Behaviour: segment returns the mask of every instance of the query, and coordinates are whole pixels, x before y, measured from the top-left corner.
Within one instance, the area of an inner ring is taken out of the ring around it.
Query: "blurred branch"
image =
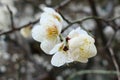
[[[20,72],[21,68],[21,59],[17,60],[17,67],[18,65],[17,73],[17,80],[20,80],[21,74],[21,70]]]
[[[120,16],[116,16],[118,17],[115,17],[109,20],[112,21],[113,21],[117,19],[120,19]]]
[[[67,29],[72,25],[78,23],[83,23],[81,22],[85,21],[89,19],[93,19],[102,21],[109,25],[110,25],[110,22],[115,20],[119,18],[120,18],[120,16],[110,19],[107,19],[107,20],[103,18],[95,16],[92,16],[81,19],[80,20],[70,21],[67,19],[60,13],[63,18],[69,25],[62,30],[63,33],[66,29]],[[19,31],[21,29],[25,27],[29,27],[28,26],[36,24],[36,23],[40,21],[38,20],[34,21],[24,25],[18,28],[15,28],[14,26],[13,15],[11,11],[8,6],[7,6],[11,16],[11,25],[12,29],[8,31],[1,33],[0,32],[0,36],[3,35],[5,35],[11,33],[15,31]],[[57,9],[58,9],[68,4],[68,3],[72,1],[73,0],[66,0],[62,2],[60,2],[62,3],[54,8]]]
[[[2,35],[6,35],[16,31],[18,31],[23,28],[28,27],[28,26],[36,24],[38,21],[39,23],[39,19],[37,20],[24,25],[18,28],[15,28],[14,25],[13,16],[12,12],[8,6],[7,7],[10,13],[11,19],[11,25],[12,29],[8,31],[0,33],[0,37]],[[55,9],[59,9],[65,6],[70,2],[73,0],[66,0],[62,2],[57,6],[56,5]]]
[[[58,13],[62,16],[63,20],[65,20],[68,24],[72,23],[67,19],[65,18],[61,12]]]
[[[120,72],[118,64],[114,55],[115,54],[112,48],[110,46],[108,49],[111,55],[112,60],[114,64],[115,68],[117,72],[117,74],[118,80],[120,80]]]
[[[66,29],[67,29],[74,24],[78,23],[78,24],[90,19],[100,20],[101,21],[107,24],[107,25],[111,25],[110,22],[116,19],[117,18],[117,19],[120,18],[120,17],[111,18],[112,19],[106,19],[99,17],[95,16],[91,16],[81,19],[73,21],[71,21],[67,20],[63,15],[65,21],[66,21],[69,25],[62,30],[63,33]]]
[[[103,18],[94,16],[90,16],[79,20],[71,21],[68,20],[60,13],[62,16],[62,17],[69,25],[62,30],[63,33],[66,29],[67,29],[74,24],[78,23],[78,24],[83,22],[84,21],[91,19],[100,20],[104,22],[109,25],[111,24],[108,24],[112,21],[117,19],[120,18],[120,16],[118,17],[113,18],[111,19],[107,19],[107,20]],[[39,18],[38,20],[31,22],[22,26],[18,28],[15,28],[11,30],[6,32],[0,33],[0,37],[1,35],[5,35],[11,33],[15,31],[19,31],[21,29],[29,26],[32,25],[37,24],[35,23],[39,22]]]
[[[3,35],[5,35],[13,32],[18,31],[23,28],[28,27],[28,26],[36,24],[36,23],[40,21],[38,20],[31,22],[22,26],[21,27],[12,29],[12,30],[1,33],[0,32],[0,36]]]
[[[96,36],[100,35],[102,42],[103,46],[106,46],[104,45],[108,42],[107,41],[103,33],[103,25],[101,21],[99,20],[95,20],[97,24],[96,31],[96,33],[99,33],[95,36],[98,37]],[[108,51],[109,51],[110,55],[111,53],[112,60],[116,69],[117,73],[117,76],[118,80],[120,80],[120,77],[118,71],[119,73],[119,67],[116,60],[114,56],[114,53],[111,47],[109,47],[105,50]],[[93,16],[95,16],[99,17],[99,16],[97,12],[96,7],[95,0],[88,0],[93,14]],[[112,20],[114,20],[113,18]],[[112,41],[111,39],[110,41]]]
[[[8,5],[7,6],[8,10],[10,14],[11,24],[12,29],[14,30],[15,29],[14,25],[13,14]]]
[[[60,4],[55,7],[55,9],[61,9],[72,1],[74,0],[63,0]]]
[[[96,39],[99,39],[97,38],[99,34],[100,38],[101,36],[103,46],[105,43],[106,45],[106,41],[107,42],[105,37],[103,33],[103,25],[101,21],[99,20],[95,20],[95,21],[97,24],[96,30],[95,31],[96,35]],[[94,0],[88,0],[92,13],[93,16],[99,17],[98,13],[96,9],[96,5]],[[99,40],[96,40],[97,45],[99,43],[97,41]]]
[[[100,74],[109,75],[107,74],[111,75],[115,75],[118,74],[118,72],[117,71],[113,71],[101,70],[82,70],[77,72],[76,72],[70,75],[67,79],[67,80],[71,80],[75,77],[79,75],[88,74]],[[119,76],[120,76],[120,72],[119,71]]]
[[[120,16],[110,19],[106,20],[102,18],[98,17],[97,10],[96,12],[95,4],[94,0],[89,0],[90,5],[91,3],[91,8],[94,16],[95,14],[94,18],[93,16],[89,17],[83,19],[70,22],[69,20],[68,20],[60,13],[63,18],[69,25],[65,28],[64,28],[62,32],[63,32],[67,29],[70,28],[68,27],[76,23],[80,23],[86,20],[91,19],[95,19],[96,20],[99,27],[100,27],[101,23],[100,25],[101,22],[97,20],[105,21],[104,22],[110,25],[110,22],[115,20],[119,18],[120,18]],[[39,20],[37,20],[33,22],[31,22],[18,28],[14,28],[13,14],[9,7],[7,6],[8,9],[10,13],[11,17],[11,24],[12,30],[6,32],[0,33],[0,35],[12,33],[12,32],[20,30],[22,28],[27,27],[27,26],[36,24]],[[72,1],[74,0],[66,0],[62,2],[57,6],[56,5],[55,9],[59,9],[65,6]],[[103,34],[101,29],[103,28],[99,28],[102,36],[102,34]],[[96,17],[95,18],[95,16],[96,16]],[[103,39],[103,36],[102,37]]]
[[[63,33],[66,29],[67,29],[74,24],[78,23],[78,24],[83,22],[84,21],[91,19],[97,19],[105,21],[104,19],[98,17],[92,16],[88,17],[78,20],[72,21],[70,22],[69,20],[69,25],[62,30]],[[66,21],[66,20],[65,19],[65,21]],[[68,20],[67,19],[67,21],[68,21]]]

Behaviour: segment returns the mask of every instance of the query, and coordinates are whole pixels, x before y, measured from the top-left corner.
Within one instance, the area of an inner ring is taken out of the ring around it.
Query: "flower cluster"
[[[35,25],[32,30],[32,36],[36,41],[41,42],[41,44],[40,46],[43,51],[48,54],[53,55],[51,62],[52,64],[53,65],[58,67],[63,65],[67,63],[72,63],[70,62],[78,61],[84,63],[85,63],[89,60],[88,59],[96,55],[97,51],[95,46],[94,43],[95,42],[93,38],[92,37],[88,35],[88,33],[80,28],[80,27],[76,29],[71,31],[66,38],[62,41],[60,41],[60,35],[61,33],[63,20],[59,13],[57,13],[54,9],[45,7],[43,10],[44,11],[41,15],[41,16],[40,20],[39,25]]]

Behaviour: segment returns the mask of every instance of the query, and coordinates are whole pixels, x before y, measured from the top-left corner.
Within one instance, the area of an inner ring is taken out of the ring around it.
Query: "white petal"
[[[49,14],[55,18],[59,18],[58,21],[63,22],[63,20],[60,14],[53,9],[48,7],[44,7],[43,10],[44,12]]]
[[[55,45],[53,49],[51,50],[49,54],[55,54],[58,50],[59,52],[60,46],[61,48],[62,43],[58,43],[60,44]]]
[[[88,59],[86,58],[81,58],[83,57],[79,58],[79,60],[76,60],[83,63],[87,63],[88,61]]]
[[[47,54],[50,54],[50,52],[53,48],[58,42],[59,41],[52,41],[44,40],[41,44],[40,46],[43,51]]]
[[[75,28],[75,32],[79,33],[80,34],[86,34],[87,36],[87,32],[79,27],[76,29]]]
[[[87,35],[88,35],[86,31],[85,31],[79,27],[76,29],[71,31],[68,36],[69,38],[73,38],[79,36],[80,35],[84,35],[82,34]]]
[[[53,55],[51,62],[51,64],[57,67],[59,67],[63,65],[68,62],[68,58],[67,57],[64,53],[58,52],[57,53]]]
[[[97,54],[97,50],[94,44],[92,44],[89,49],[90,51],[90,57],[88,58],[93,57]]]
[[[51,13],[51,14],[55,12],[55,10],[53,8],[45,7],[43,9],[44,12]]]
[[[44,26],[36,25],[35,25],[32,30],[32,35],[33,39],[34,39],[39,42],[43,41],[45,36],[45,31],[43,27]]]
[[[40,23],[41,24],[45,24],[45,23],[50,21],[54,22],[55,19],[49,14],[44,12],[44,13],[41,14]]]
[[[40,20],[40,24],[46,26],[46,27],[49,26],[47,27],[52,26],[56,26],[58,30],[59,34],[61,32],[62,28],[62,24],[56,19],[47,13],[42,13],[41,16]]]
[[[74,48],[82,46],[83,44],[86,45],[90,42],[90,43],[94,44],[95,41],[94,40],[91,36],[87,35],[80,35],[80,36],[73,38],[69,40],[69,45],[72,49],[74,46]]]

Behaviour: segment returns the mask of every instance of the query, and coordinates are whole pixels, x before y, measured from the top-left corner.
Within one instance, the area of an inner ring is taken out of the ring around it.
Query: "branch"
[[[38,20],[34,21],[24,25],[18,28],[15,28],[14,25],[13,16],[12,12],[8,6],[7,6],[9,13],[10,11],[11,21],[11,25],[12,29],[8,31],[0,33],[0,37],[2,35],[6,35],[16,31],[18,31],[23,28],[28,27],[28,26],[36,24],[36,23],[40,21]],[[72,1],[74,0],[66,0],[62,2],[57,6],[56,5],[55,9],[59,9],[65,6]]]
[[[69,25],[62,30],[62,33],[72,25],[77,23],[79,24],[79,23],[82,23],[84,21],[88,20],[88,19],[95,19],[95,20],[100,20],[109,25],[110,25],[110,22],[116,20],[116,19],[120,18],[120,16],[116,17],[115,18],[109,19],[108,20],[105,20],[105,19],[96,16],[91,16],[86,18],[80,19],[80,20],[70,21],[67,19],[60,13],[63,19],[68,23]],[[14,28],[14,22],[13,22],[13,17],[12,16],[14,15],[12,13],[8,6],[8,9],[11,15],[11,26],[12,26],[12,30],[10,30],[6,32],[0,33],[0,37],[1,35],[5,35],[14,32],[14,31],[17,31],[23,28],[22,28],[30,26],[30,25],[33,25],[40,21],[39,20],[36,20],[36,21],[30,22],[31,23],[26,24],[18,28]],[[61,4],[55,7],[55,9],[59,9],[60,7],[66,6],[69,3],[74,0],[66,0],[65,2],[63,1],[63,2],[61,2]],[[63,4],[61,5],[61,4]]]
[[[55,9],[61,9],[72,1],[74,0],[63,0],[60,4],[55,7]]]
[[[102,43],[103,45],[107,43],[105,42],[107,42],[105,37],[103,33],[103,26],[101,21],[97,20],[95,20],[97,24],[96,31],[96,37],[97,37],[99,34],[102,40]],[[94,0],[88,0],[90,7],[92,11],[92,15],[95,16],[99,17],[98,13],[96,9],[96,5]],[[97,40],[96,41],[98,44]],[[96,39],[97,39],[98,38],[96,38]]]
[[[80,24],[85,21],[91,19],[99,20],[107,24],[107,25],[111,25],[109,24],[110,20],[109,19],[107,20],[103,18],[95,16],[91,16],[81,19],[73,21],[70,21],[66,19],[64,20],[69,23],[69,25],[62,30],[62,33],[67,29],[74,24],[77,24],[75,23]],[[65,17],[64,16],[64,18],[65,18]],[[70,22],[68,22],[68,21],[69,21]]]
[[[11,29],[11,30],[6,32],[0,33],[0,37],[2,35],[6,35],[11,33],[15,31],[19,31],[21,29],[29,26],[32,25],[36,24],[36,23],[40,21],[38,20],[31,22],[22,26],[18,28]]]
[[[97,24],[98,27],[96,29],[96,33],[97,33],[100,34],[102,41],[103,46],[106,46],[104,45],[108,42],[107,41],[103,33],[103,26],[101,21],[97,20],[95,20]],[[111,53],[112,59],[112,60],[116,69],[117,73],[117,76],[118,80],[120,80],[120,77],[118,71],[119,73],[119,67],[116,60],[114,56],[114,51],[113,53],[112,47],[111,49],[110,47],[105,50],[109,51],[110,55]],[[88,0],[92,11],[93,12],[93,16],[99,16],[97,12],[96,7],[95,0]],[[113,18],[112,20],[114,20]],[[97,34],[96,36],[98,36]],[[98,33],[98,32],[99,32],[100,33]]]
[[[10,14],[11,24],[12,29],[16,28],[14,26],[13,14],[8,5],[7,6],[8,10]]]
[[[68,24],[72,23],[67,19],[65,18],[61,12],[58,13],[62,16],[63,20],[65,20]]]
[[[120,16],[116,16],[118,17],[115,17],[109,20],[112,21],[113,21],[117,19],[120,19]]]
[[[119,66],[114,55],[114,52],[112,48],[110,46],[108,49],[111,55],[112,60],[114,64],[115,68],[117,72],[117,74],[118,80],[120,80],[120,73]]]
[[[100,74],[109,75],[107,74],[111,75],[115,75],[118,74],[118,72],[117,71],[113,71],[101,70],[82,70],[71,74],[67,79],[67,80],[71,80],[75,77],[79,75],[88,74]],[[120,76],[120,72],[119,71],[119,76]]]

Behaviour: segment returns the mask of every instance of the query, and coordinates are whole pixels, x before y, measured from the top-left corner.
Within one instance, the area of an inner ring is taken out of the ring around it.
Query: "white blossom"
[[[33,27],[35,28],[32,29],[32,36],[36,41],[41,42],[41,48],[45,53],[49,53],[49,52],[54,46],[56,44],[59,42],[59,36],[60,30],[57,28],[58,27],[53,25],[52,27],[52,25],[48,26],[37,25]]]
[[[95,45],[94,44],[94,40],[91,36],[87,35],[83,35],[83,34],[79,36],[71,39],[69,41],[69,49],[70,53],[69,56],[75,61],[77,61],[85,63],[89,60],[87,59],[90,58],[96,55],[97,51]]]
[[[37,40],[35,41],[41,42],[40,48],[41,46],[41,48],[44,52],[49,54],[49,52],[55,45],[55,44],[59,43],[60,40],[59,37],[60,34],[62,29],[62,22],[61,24],[62,19],[58,13],[54,10],[51,8],[46,8],[42,9],[45,11],[41,14],[40,21],[40,22],[37,26],[36,24],[32,30],[32,35],[33,39]],[[49,10],[51,12],[49,12],[45,10]],[[56,16],[58,17],[53,17]]]
[[[67,43],[62,42],[62,43],[57,44],[50,52],[50,54],[54,54],[51,61],[52,65],[59,67],[60,66],[64,65],[64,64],[72,62],[77,61],[84,63],[85,63],[89,60],[88,59],[96,55],[97,51],[95,46],[94,43],[95,42],[93,38],[87,34],[87,32],[79,28],[76,29],[71,31],[68,36],[69,39]]]
[[[28,27],[22,28],[20,31],[21,35],[26,38],[30,37],[31,35],[31,27],[29,25]]]

